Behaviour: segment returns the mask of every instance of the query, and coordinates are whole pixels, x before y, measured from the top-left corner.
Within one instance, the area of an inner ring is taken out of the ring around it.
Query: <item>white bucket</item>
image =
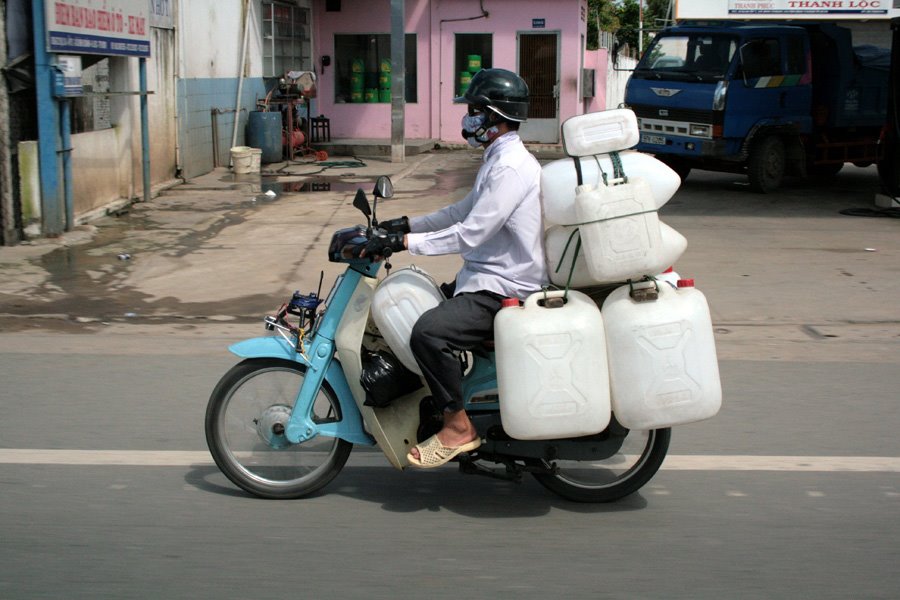
[[[496,315],[494,325],[497,365],[497,376],[502,426],[508,435],[517,439],[553,439],[595,434],[606,428],[610,419],[610,400],[603,318],[595,303],[585,294],[570,289],[566,305],[556,308],[542,305],[546,293],[541,292],[530,295],[522,307],[504,307]],[[564,291],[546,292],[547,298],[562,298]]]
[[[438,286],[432,278],[422,271],[414,267],[398,269],[381,281],[374,293],[371,310],[374,321],[394,355],[410,370],[421,375],[421,371],[409,346],[412,328],[423,313],[437,306],[444,298]]]
[[[721,387],[713,333],[708,304],[703,294],[694,288],[692,280],[680,280],[677,290],[664,283],[659,286],[659,298],[654,301],[637,302],[631,298],[629,286],[623,286],[614,291],[603,303],[602,312],[605,321],[612,408],[617,420],[625,427],[638,430],[657,429],[706,419],[716,415],[721,406]]]
[[[569,285],[569,275],[573,268],[572,262],[580,232],[572,237],[572,232],[580,227],[572,226],[553,225],[546,230],[544,236],[546,261],[550,279],[554,285],[578,288],[638,279],[661,272],[677,262],[688,246],[686,238],[665,223],[658,221],[659,243],[651,255],[644,255],[641,260],[625,259],[627,255],[610,251],[607,263],[598,278],[589,267],[583,243],[575,259],[574,271]],[[608,241],[612,246],[613,240]]]
[[[234,173],[239,174],[260,173],[260,167],[262,150],[245,146],[231,147],[231,154],[232,166]]]
[[[566,158],[553,161],[543,166],[541,174],[541,198],[546,224],[570,225],[579,222],[575,212],[575,189],[578,184],[573,158]],[[674,194],[681,184],[681,179],[671,168],[652,156],[634,151],[619,152],[623,170],[628,177],[642,178],[648,183],[657,209],[663,206]],[[601,181],[600,168],[611,178],[614,170],[611,160],[608,155],[579,158],[582,168],[583,184],[595,184]]]

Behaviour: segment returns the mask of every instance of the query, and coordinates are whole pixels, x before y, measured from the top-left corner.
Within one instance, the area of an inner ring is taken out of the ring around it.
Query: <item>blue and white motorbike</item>
[[[361,383],[364,350],[380,336],[369,314],[379,270],[388,257],[358,257],[372,235],[385,235],[374,215],[378,200],[394,195],[390,179],[380,176],[374,190],[373,207],[361,189],[352,203],[367,217],[368,224],[335,231],[328,250],[329,261],[348,264],[323,302],[319,293],[296,294],[274,315],[264,318],[271,335],[238,342],[228,349],[243,360],[221,378],[210,397],[205,420],[206,440],[216,464],[235,485],[259,497],[282,499],[304,497],[328,484],[343,468],[354,445],[377,446],[396,469],[405,469],[410,447],[440,429],[440,415],[433,409],[426,386],[394,399],[387,407],[366,406],[366,392]],[[656,474],[664,459],[670,442],[670,428],[636,432],[620,426],[614,417],[606,429],[595,435],[568,439],[522,440],[512,439],[502,428],[493,349],[486,345],[462,356],[466,371],[464,382],[465,408],[483,441],[478,450],[454,458],[462,472],[518,481],[529,472],[545,487],[568,500],[583,502],[611,502],[636,492]]]

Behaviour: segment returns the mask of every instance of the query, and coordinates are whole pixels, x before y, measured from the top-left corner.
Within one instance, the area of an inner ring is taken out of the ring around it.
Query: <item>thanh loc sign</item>
[[[784,16],[798,17],[827,14],[836,15],[882,15],[887,14],[891,0],[729,0],[728,9],[729,14],[774,14]]]
[[[146,57],[150,57],[150,6],[147,0],[105,0],[101,3],[94,0],[71,0],[59,1],[45,0],[45,9],[48,51],[75,54],[93,54]]]

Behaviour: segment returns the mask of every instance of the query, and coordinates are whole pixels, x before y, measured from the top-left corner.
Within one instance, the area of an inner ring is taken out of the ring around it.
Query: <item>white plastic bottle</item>
[[[676,290],[664,283],[659,286],[659,298],[654,301],[637,302],[631,298],[629,285],[620,287],[605,300],[602,309],[605,324],[609,364],[612,408],[617,420],[624,426],[635,430],[657,429],[707,419],[717,414],[721,405],[722,394],[712,326],[708,305],[704,295],[694,287],[693,279],[681,279]]]
[[[609,385],[603,319],[595,303],[585,294],[569,290],[567,301],[563,304],[564,291],[539,292],[529,296],[521,308],[514,302],[497,313],[494,324],[501,419],[504,430],[512,437],[518,439],[553,439],[595,434],[606,428],[610,419]]]
[[[444,298],[436,282],[428,275],[414,266],[396,270],[381,281],[374,293],[371,310],[373,319],[391,350],[406,368],[420,375],[422,374],[409,346],[411,331],[419,317],[428,310],[437,306]]]

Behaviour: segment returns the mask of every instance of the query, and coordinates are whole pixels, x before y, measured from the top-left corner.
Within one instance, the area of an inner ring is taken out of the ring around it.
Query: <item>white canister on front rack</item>
[[[606,331],[612,410],[618,422],[629,429],[642,430],[662,428],[706,419],[715,415],[720,410],[722,393],[710,314],[705,296],[693,286],[693,280],[678,281],[678,290],[661,281],[657,300],[637,301],[630,296],[631,285],[624,285],[612,292],[602,305]]]
[[[507,434],[516,439],[554,439],[596,434],[606,428],[610,419],[609,383],[603,320],[597,305],[585,294],[570,289],[566,301],[561,303],[564,291],[539,292],[528,297],[522,307],[516,305],[502,308],[496,315],[494,325],[498,385],[502,426]],[[554,302],[561,304],[552,308]]]
[[[437,306],[444,298],[436,282],[426,273],[415,267],[398,269],[383,279],[375,290],[372,303],[372,318],[391,350],[404,366],[420,376],[421,371],[410,348],[410,339],[412,328],[423,313]]]

